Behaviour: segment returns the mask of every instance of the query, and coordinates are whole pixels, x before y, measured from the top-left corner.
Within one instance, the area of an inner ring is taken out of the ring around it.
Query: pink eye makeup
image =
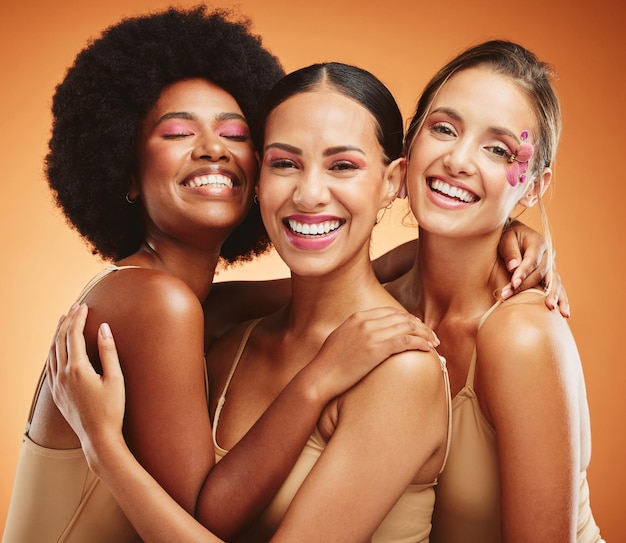
[[[157,131],[157,135],[162,137],[169,138],[188,136],[195,134],[196,130],[194,129],[193,122],[178,120],[168,120],[158,125]]]
[[[231,139],[242,140],[247,140],[250,136],[250,132],[248,127],[246,123],[239,121],[230,121],[232,122],[222,123],[219,127],[218,132],[220,136]]]

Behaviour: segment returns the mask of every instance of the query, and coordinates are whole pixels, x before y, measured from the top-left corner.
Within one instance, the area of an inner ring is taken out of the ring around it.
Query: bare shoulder
[[[566,321],[558,311],[551,311],[545,307],[543,296],[521,293],[512,298],[512,303],[503,303],[487,318],[478,332],[476,346],[478,358],[475,383],[481,404],[487,415],[495,423],[499,417],[511,420],[517,412],[528,412],[532,403],[541,411],[546,409],[547,402],[557,402],[575,394],[582,381],[581,362],[575,342]]]
[[[513,357],[523,357],[530,363],[537,358],[539,353],[557,350],[569,345],[573,346],[573,339],[566,320],[558,311],[550,311],[545,305],[543,296],[537,293],[532,292],[522,293],[499,305],[485,321],[478,332],[476,344],[481,363],[502,360]]]
[[[137,368],[143,373],[149,368],[176,366],[180,360],[201,360],[204,350],[204,323],[201,303],[189,286],[179,278],[169,273],[151,269],[130,269],[119,271],[107,277],[90,292],[86,299],[89,311],[85,332],[90,357],[93,361],[98,359],[96,343],[97,329],[102,322],[107,322],[111,327],[123,367],[126,372],[132,368]]]
[[[442,362],[437,353],[432,350],[427,352],[421,351],[409,351],[393,355],[380,365],[351,390],[348,394],[366,403],[370,403],[373,397],[379,397],[386,401],[392,398],[396,401],[427,404],[434,402],[443,397],[445,391],[442,373]]]
[[[188,285],[179,278],[170,273],[161,270],[143,269],[120,270],[104,279],[101,283],[96,286],[85,300],[90,310],[90,318],[97,319],[99,312],[106,312],[120,319],[137,319],[147,323],[157,320],[181,318],[188,315],[197,318],[202,315],[201,303]]]

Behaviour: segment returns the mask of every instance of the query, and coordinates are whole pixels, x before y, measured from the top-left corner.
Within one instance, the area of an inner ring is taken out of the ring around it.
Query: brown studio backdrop
[[[251,0],[213,5],[233,5],[253,19],[255,31],[263,36],[265,44],[281,59],[287,71],[318,61],[337,60],[359,65],[377,74],[393,91],[406,117],[410,115],[416,98],[428,77],[453,54],[473,43],[496,37],[515,39],[555,65],[559,74],[558,89],[564,112],[564,132],[557,160],[555,186],[548,208],[557,249],[559,266],[574,311],[570,321],[583,359],[592,419],[593,453],[589,474],[593,509],[606,540],[615,543],[626,540],[623,520],[626,480],[623,463],[626,436],[622,405],[618,400],[626,381],[620,341],[626,331],[624,309],[626,298],[621,267],[623,202],[626,196],[623,162],[623,129],[626,123],[623,69],[626,64],[625,9],[618,0],[599,0],[579,6],[564,0],[537,0],[500,4],[487,0],[420,3],[406,0],[366,6],[359,0],[319,0],[296,7],[295,3],[278,0]],[[84,283],[102,267],[54,207],[41,169],[50,127],[50,104],[54,88],[86,41],[122,17],[166,7],[169,2],[153,0],[115,0],[94,4],[63,0],[55,2],[34,1],[5,2],[0,10],[0,188],[2,316],[0,322],[0,440],[0,529],[4,526],[23,427],[32,395],[58,316],[67,309]],[[376,231],[373,246],[374,256],[415,235],[413,230],[400,226],[403,210],[396,205]],[[248,266],[219,274],[218,280],[283,276],[286,270],[275,255]]]

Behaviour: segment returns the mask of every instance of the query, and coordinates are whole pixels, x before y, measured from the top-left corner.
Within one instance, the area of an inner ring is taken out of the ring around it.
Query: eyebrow
[[[519,142],[519,138],[511,131],[505,128],[492,126],[488,128],[488,132],[495,135],[500,136],[505,136],[509,137],[513,139],[517,142]],[[440,107],[432,111],[430,114],[431,115],[435,113],[443,113],[456,120],[462,123],[463,119],[459,113],[452,109],[444,107]]]
[[[347,145],[345,146],[337,146],[328,148],[323,151],[323,156],[331,156],[343,152],[349,151],[353,151],[365,154],[363,150],[358,147],[354,146]],[[300,156],[303,154],[302,150],[296,147],[289,144],[276,142],[269,144],[265,147],[265,151],[274,148],[280,149]]]
[[[155,125],[156,126],[170,119],[179,119],[193,121],[197,121],[198,119],[197,115],[184,111],[176,111],[174,112],[169,112],[160,117],[156,122]],[[247,122],[244,116],[238,113],[232,112],[222,112],[215,116],[216,121],[239,120]]]

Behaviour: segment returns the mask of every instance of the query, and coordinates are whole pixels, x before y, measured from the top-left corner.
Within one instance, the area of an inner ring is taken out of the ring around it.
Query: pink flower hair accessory
[[[524,130],[521,134],[520,138],[521,142],[515,153],[509,156],[506,167],[506,178],[510,185],[514,187],[519,183],[524,183],[526,176],[525,174],[528,168],[529,162],[534,152],[534,148],[532,144],[526,141],[529,134],[527,130]]]

